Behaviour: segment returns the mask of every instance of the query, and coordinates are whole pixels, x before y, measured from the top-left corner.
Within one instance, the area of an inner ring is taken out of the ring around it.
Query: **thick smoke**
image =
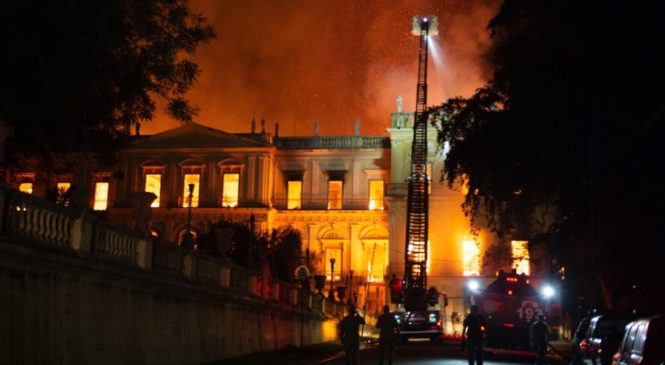
[[[415,101],[418,39],[410,34],[411,16],[429,14],[439,16],[440,34],[433,39],[439,49],[441,63],[436,65],[430,57],[428,102],[431,106],[453,96],[468,96],[486,81],[489,73],[482,61],[482,55],[490,42],[486,25],[498,8],[498,0],[472,0],[427,1],[419,0],[377,0],[367,1],[345,0],[328,1],[322,0],[192,0],[192,6],[206,16],[216,29],[218,37],[209,44],[201,46],[195,58],[203,71],[189,93],[190,101],[201,109],[196,122],[230,132],[249,132],[251,118],[267,120],[267,130],[272,133],[275,121],[280,123],[280,135],[309,135],[313,133],[313,121],[318,121],[322,135],[352,135],[354,120],[360,120],[362,135],[383,135],[390,122],[390,113],[396,110],[395,100],[399,94],[403,97],[405,111],[413,110]],[[142,129],[148,133],[155,133],[179,124],[161,112],[157,119]]]

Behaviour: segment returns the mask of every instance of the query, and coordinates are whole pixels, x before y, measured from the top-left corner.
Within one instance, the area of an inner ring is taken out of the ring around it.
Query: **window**
[[[18,173],[15,175],[18,190],[24,193],[33,194],[34,182],[36,177],[36,173],[30,172],[28,173]]]
[[[330,180],[328,183],[328,209],[342,209],[342,194],[343,182],[339,180]]]
[[[66,195],[71,186],[71,182],[57,182],[56,185],[57,192],[56,201],[58,204],[62,204],[66,206],[68,206],[68,198]]]
[[[156,198],[151,202],[151,207],[156,208],[161,206],[161,178],[164,174],[165,170],[165,165],[159,161],[149,160],[141,163],[142,172],[144,177],[144,191],[146,192],[155,194]],[[191,166],[181,164],[182,173],[200,173],[200,169],[196,171],[197,165]],[[183,200],[185,203],[189,193],[188,190]]]
[[[301,209],[302,181],[287,181],[287,209]]]
[[[431,180],[432,182],[432,163],[427,163],[426,167],[427,181],[428,190],[428,194],[431,194],[432,185]]]
[[[369,188],[370,189],[370,193],[369,210],[384,210],[384,184],[383,180],[371,180]]]
[[[512,268],[515,269],[517,274],[521,274],[530,275],[530,268],[529,261],[530,259],[528,249],[528,241],[516,241],[511,241],[512,255]]]
[[[191,207],[198,207],[199,199],[200,174],[185,174],[183,180],[184,184],[183,195],[183,200],[182,207],[190,207],[190,196],[189,185],[192,184],[193,186],[193,190],[191,194]]]
[[[463,240],[463,276],[478,276],[480,273],[480,250],[479,246],[477,242],[473,240]]]
[[[23,182],[19,184],[18,190],[24,193],[31,194],[32,194],[33,190],[33,183],[31,182]]]
[[[96,182],[94,186],[94,195],[93,210],[106,210],[108,206],[109,186],[109,182]]]
[[[223,173],[222,207],[235,207],[238,205],[239,197],[239,173]]]
[[[386,255],[385,244],[381,243],[373,243],[365,242],[365,250],[367,277],[367,282],[382,282],[383,280],[386,262]]]
[[[160,201],[161,179],[161,174],[145,174],[145,192],[154,193],[156,196],[155,200],[151,203],[151,207],[155,207],[155,208],[160,206]],[[187,198],[189,193],[187,189],[186,194]]]

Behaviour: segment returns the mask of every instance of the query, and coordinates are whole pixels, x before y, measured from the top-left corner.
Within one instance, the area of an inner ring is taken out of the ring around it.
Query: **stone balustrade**
[[[10,363],[118,364],[122,363],[172,365],[191,363],[209,363],[251,352],[274,350],[284,347],[334,340],[338,321],[344,314],[344,303],[301,289],[299,285],[262,276],[259,272],[161,240],[143,236],[129,229],[109,223],[92,212],[80,212],[0,185],[0,256],[0,288],[5,316],[0,316],[0,343],[0,357]],[[306,337],[301,339],[299,332],[304,325]]]
[[[4,235],[19,242],[27,241],[35,245],[43,245],[57,248],[117,264],[127,265],[187,279],[198,284],[226,289],[230,289],[296,306],[303,300],[307,308],[313,309],[329,316],[339,317],[344,314],[343,304],[308,291],[301,293],[301,288],[294,284],[272,279],[268,281],[267,290],[262,289],[264,278],[259,277],[255,271],[237,265],[227,260],[212,257],[180,247],[173,243],[140,236],[127,228],[104,221],[92,213],[87,212],[81,213],[76,210],[64,207],[43,199],[5,187],[0,187],[0,203],[6,207],[0,215]]]

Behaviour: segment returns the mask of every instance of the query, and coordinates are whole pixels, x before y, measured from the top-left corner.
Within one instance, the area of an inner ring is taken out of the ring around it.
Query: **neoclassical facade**
[[[327,276],[326,292],[330,284],[347,287],[347,295],[374,312],[390,300],[386,279],[393,275],[402,277],[405,248],[405,211],[411,151],[413,114],[399,111],[392,114],[388,136],[361,136],[356,128],[352,136],[319,136],[316,127],[312,136],[284,137],[266,131],[264,121],[258,132],[253,121],[249,133],[230,133],[194,123],[153,135],[136,136],[133,144],[123,152],[119,165],[91,172],[88,184],[91,195],[90,208],[103,212],[110,220],[129,226],[134,225],[141,192],[153,193],[155,197],[150,206],[150,228],[154,234],[173,242],[180,242],[190,223],[194,232],[206,232],[210,224],[221,220],[239,222],[254,219],[256,229],[268,232],[274,228],[289,225],[301,231],[305,248],[310,252],[318,274]],[[428,285],[436,287],[451,299],[447,312],[462,312],[462,289],[466,276],[479,274],[481,254],[485,236],[470,236],[469,224],[461,209],[463,191],[453,191],[439,181],[445,152],[436,145],[436,130],[429,130],[428,162],[431,175],[430,212],[430,241]],[[40,195],[49,189],[62,192],[72,185],[73,172],[44,180],[35,178],[39,173],[27,167],[8,175],[9,182],[22,191]]]

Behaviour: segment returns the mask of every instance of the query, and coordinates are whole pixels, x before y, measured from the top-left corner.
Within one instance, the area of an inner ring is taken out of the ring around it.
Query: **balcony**
[[[339,201],[334,202],[327,199],[304,199],[300,200],[300,208],[292,209],[288,209],[289,203],[288,199],[275,199],[273,202],[273,208],[280,210],[369,210],[370,203],[370,199],[355,199],[357,200],[343,199],[341,202],[341,209],[337,209],[329,208],[329,206],[339,206]],[[292,202],[291,206],[297,205],[296,203]],[[373,209],[380,211],[381,209]]]
[[[390,148],[390,140],[388,137],[374,136],[308,136],[306,137],[281,137],[275,140],[275,146],[279,149],[285,150],[304,149],[346,149],[369,148],[375,149],[378,148]]]

